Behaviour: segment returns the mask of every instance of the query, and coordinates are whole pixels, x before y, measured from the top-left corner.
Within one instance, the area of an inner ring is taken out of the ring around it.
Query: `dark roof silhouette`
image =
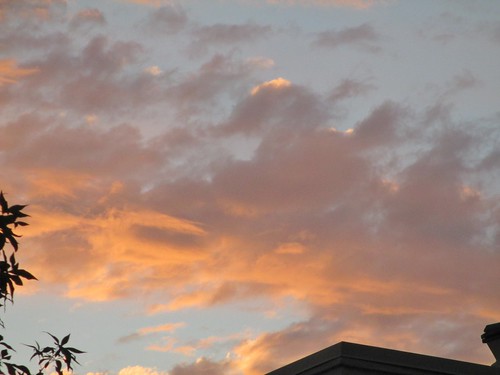
[[[346,342],[341,342],[299,360],[269,373],[266,375],[360,375],[364,374],[383,375],[500,375],[500,368],[437,357],[401,351]]]

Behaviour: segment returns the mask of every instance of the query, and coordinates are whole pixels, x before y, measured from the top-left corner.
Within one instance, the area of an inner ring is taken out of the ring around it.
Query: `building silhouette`
[[[345,342],[341,342],[271,372],[266,375],[402,375],[500,375],[500,322],[486,326],[481,340],[488,345],[497,360],[492,366],[488,366],[472,363],[437,357],[377,347]]]

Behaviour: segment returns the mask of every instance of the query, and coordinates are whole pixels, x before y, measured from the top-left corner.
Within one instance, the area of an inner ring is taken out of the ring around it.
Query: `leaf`
[[[67,343],[68,343],[70,336],[70,334],[68,334],[68,335],[64,337],[61,341],[61,344],[60,345],[62,346],[66,344]]]
[[[10,350],[16,351],[10,346],[10,345],[4,342],[1,342],[0,345],[1,345]]]
[[[25,366],[21,365],[17,365],[17,368],[22,371],[23,374],[27,374],[29,375],[31,374],[29,369]]]
[[[0,272],[4,273],[8,272],[7,271],[10,267],[9,263],[5,261],[0,261]]]
[[[19,212],[26,207],[28,206],[26,205],[14,205],[8,208],[8,210],[9,212],[13,213],[17,213]]]
[[[0,225],[5,226],[11,224],[13,224],[16,220],[16,216],[12,215],[3,215],[1,216],[0,217]]]
[[[16,239],[15,239],[13,235],[7,235],[7,237],[9,241],[14,248],[15,251],[19,250],[18,249],[18,243]]]
[[[16,254],[12,253],[9,259],[10,260],[10,264],[14,267],[16,263],[15,256],[15,255]]]
[[[9,375],[16,375],[16,371],[14,366],[12,364],[6,363],[5,364],[8,370]]]
[[[19,276],[15,275],[12,275],[11,278],[11,280],[13,280],[15,284],[19,286],[23,286],[23,284],[22,280]]]
[[[51,353],[55,350],[51,347],[45,347],[44,349],[43,347],[42,353]]]
[[[78,349],[71,347],[67,347],[66,349],[74,353],[80,354],[87,353],[84,351],[82,351]]]
[[[61,350],[64,357],[64,361],[67,367],[67,369],[71,369],[71,362],[74,355],[70,354],[72,353],[70,352],[64,348]]]
[[[6,201],[2,191],[0,191],[0,205],[3,213],[9,212],[8,211],[8,205],[7,201]]]
[[[60,360],[56,360],[55,362],[55,366],[56,372],[60,375],[62,375],[62,362]]]
[[[7,280],[10,291],[10,301],[13,301],[13,298],[15,289],[14,285],[10,279]]]
[[[23,269],[18,269],[16,272],[16,274],[26,279],[31,280],[39,280],[36,277],[29,272]]]
[[[46,333],[51,336],[56,344],[59,345],[60,342],[58,338],[50,333],[45,331],[45,333]]]

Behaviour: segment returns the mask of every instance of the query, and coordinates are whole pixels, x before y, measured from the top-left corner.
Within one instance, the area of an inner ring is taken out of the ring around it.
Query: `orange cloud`
[[[169,373],[156,370],[158,369],[139,366],[130,366],[120,370],[117,375],[169,375],[167,374]],[[92,373],[90,374],[86,374],[88,375],[92,375]],[[99,374],[94,374],[97,375]]]
[[[12,84],[17,82],[21,78],[30,75],[38,73],[40,71],[37,69],[29,69],[19,68],[15,59],[0,59],[0,86],[7,84]]]
[[[169,337],[163,339],[163,344],[152,344],[146,347],[146,350],[161,352],[172,352],[181,354],[187,356],[192,356],[196,349],[196,348],[188,345],[176,346],[177,340]]]
[[[141,328],[138,332],[139,334],[143,335],[160,332],[171,332],[186,325],[186,324],[181,322],[179,323],[169,323],[157,326]]]
[[[277,90],[287,88],[291,86],[291,82],[281,77],[278,77],[278,78],[265,82],[255,87],[251,90],[251,95],[255,95],[262,90],[269,89],[273,89]]]

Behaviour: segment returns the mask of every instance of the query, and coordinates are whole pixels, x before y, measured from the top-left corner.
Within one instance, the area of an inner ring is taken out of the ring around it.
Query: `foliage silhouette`
[[[0,305],[5,311],[7,302],[14,304],[14,293],[17,286],[23,286],[23,280],[37,280],[35,276],[20,267],[16,259],[19,248],[19,244],[17,240],[19,236],[12,230],[18,227],[29,225],[23,219],[30,216],[22,212],[26,205],[17,205],[9,206],[2,192],[0,190],[0,207],[1,211],[0,218]],[[34,351],[31,359],[38,358],[38,371],[35,375],[43,375],[45,371],[53,368],[58,375],[63,375],[63,368],[71,372],[73,363],[79,364],[75,355],[85,353],[78,349],[67,346],[70,337],[69,333],[61,340],[46,331],[53,341],[53,345],[42,347],[37,342],[33,345],[26,345]],[[32,375],[28,367],[11,362],[13,347],[4,341],[4,337],[0,334],[0,375]],[[6,250],[7,243],[12,247],[12,251],[9,255]],[[4,323],[0,316],[0,325],[5,329]]]

